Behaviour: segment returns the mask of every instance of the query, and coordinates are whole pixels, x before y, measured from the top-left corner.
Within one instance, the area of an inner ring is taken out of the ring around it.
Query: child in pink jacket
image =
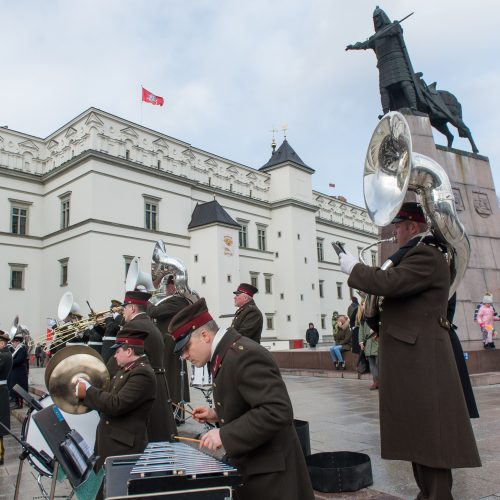
[[[492,306],[492,295],[487,293],[483,298],[482,305],[481,305],[477,314],[477,321],[480,326],[483,333],[484,349],[495,349],[495,346],[493,342],[493,337],[495,330],[494,326],[494,321],[500,321],[500,317],[495,316],[495,312]]]

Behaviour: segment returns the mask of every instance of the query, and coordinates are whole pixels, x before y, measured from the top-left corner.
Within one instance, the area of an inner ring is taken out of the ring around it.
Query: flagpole
[[[142,86],[141,84],[141,89],[140,112],[140,121],[141,127],[143,124],[143,108],[142,91]]]

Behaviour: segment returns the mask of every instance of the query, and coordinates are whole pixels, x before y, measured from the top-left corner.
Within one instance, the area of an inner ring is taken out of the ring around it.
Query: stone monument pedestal
[[[482,349],[482,337],[478,324],[473,321],[474,310],[486,291],[493,293],[493,305],[500,314],[500,211],[488,158],[481,155],[441,146],[435,144],[428,116],[420,113],[405,114],[412,134],[413,152],[424,154],[438,162],[444,169],[450,180],[454,194],[458,217],[464,226],[471,245],[471,254],[469,264],[463,280],[457,289],[457,304],[454,322],[458,327],[457,333],[463,345],[464,351]],[[396,246],[384,244],[381,250],[381,263],[395,250]],[[392,234],[392,227],[388,226],[381,231],[384,238]],[[413,195],[409,194],[408,199],[414,199]],[[457,133],[453,128],[452,133]]]

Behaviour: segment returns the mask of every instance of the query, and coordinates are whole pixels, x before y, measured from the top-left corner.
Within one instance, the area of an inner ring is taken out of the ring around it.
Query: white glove
[[[359,262],[358,258],[354,256],[350,253],[348,252],[344,252],[346,253],[341,253],[339,254],[340,266],[342,272],[349,275],[351,272],[354,266]]]
[[[91,385],[86,379],[79,377],[77,380],[75,388],[75,394],[77,398],[78,396],[78,387],[80,383],[84,384],[87,391]]]

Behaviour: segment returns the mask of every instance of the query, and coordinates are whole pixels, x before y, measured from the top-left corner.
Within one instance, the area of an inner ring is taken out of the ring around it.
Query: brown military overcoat
[[[191,304],[185,297],[178,295],[173,295],[155,307],[149,302],[147,312],[150,317],[155,320],[158,328],[162,334],[164,343],[164,361],[171,398],[175,404],[182,400],[186,402],[190,401],[189,386],[189,378],[186,367],[186,363],[184,361],[184,392],[181,396],[181,367],[179,354],[174,353],[175,341],[168,333],[168,327],[172,318],[176,314],[183,308]]]
[[[459,377],[445,320],[446,316],[450,278],[449,268],[444,256],[438,248],[422,243],[409,250],[398,265],[385,271],[360,264],[354,266],[348,281],[350,287],[375,295],[384,297],[380,315],[381,319],[379,345],[381,454],[383,458],[409,461],[435,468],[456,468],[481,466],[480,460]]]
[[[156,376],[156,395],[148,425],[148,441],[170,441],[173,435],[178,433],[173,414],[164,361],[164,345],[162,335],[145,312],[137,315],[131,320],[123,325],[122,330],[122,334],[131,331],[147,332],[148,334],[145,340],[144,349],[145,353]],[[112,377],[116,371],[116,361],[111,357],[107,365],[109,371]]]
[[[119,369],[111,382],[109,391],[105,391],[92,387],[88,389],[83,403],[91,408],[100,412],[100,419],[97,429],[95,447],[95,451],[99,458],[96,464],[97,469],[101,467],[108,456],[142,453],[147,444],[147,425],[156,392],[156,383],[154,373],[144,355],[128,370]]]
[[[263,316],[253,300],[238,309],[235,314],[231,326],[238,331],[241,335],[249,338],[260,344],[261,335],[263,327]]]
[[[266,349],[247,338],[241,336],[236,330],[229,328],[217,346],[211,361],[214,407],[219,418],[221,440],[232,464],[236,466],[243,475],[243,486],[237,490],[237,500],[254,500],[258,499],[275,500],[313,500],[314,496],[306,464],[293,423],[293,411],[287,390],[273,357]]]

